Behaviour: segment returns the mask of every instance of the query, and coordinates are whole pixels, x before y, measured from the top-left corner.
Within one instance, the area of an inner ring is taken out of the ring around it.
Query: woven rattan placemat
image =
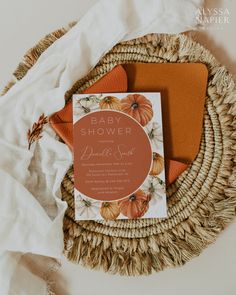
[[[134,275],[149,274],[153,271],[160,271],[168,267],[180,266],[201,253],[201,251],[214,241],[218,235],[235,216],[236,204],[236,169],[235,165],[236,145],[236,87],[233,79],[224,66],[221,66],[208,50],[185,35],[175,35],[153,34],[134,40],[116,45],[87,76],[77,82],[64,96],[67,102],[73,94],[82,92],[118,64],[142,62],[149,63],[175,63],[202,62],[208,67],[209,75],[204,120],[203,132],[199,154],[189,169],[182,174],[172,185],[167,188],[168,202],[168,219],[152,219],[105,221],[85,221],[75,222],[74,217],[73,184],[73,167],[68,171],[61,186],[63,199],[67,201],[68,207],[64,221],[65,247],[65,255],[69,260],[80,263],[91,268],[101,268],[105,271],[127,275]],[[48,35],[26,54],[23,61],[18,67],[14,74],[16,80],[21,79],[35,62],[43,51],[69,30],[71,26]],[[9,89],[16,81],[11,81],[5,90]]]

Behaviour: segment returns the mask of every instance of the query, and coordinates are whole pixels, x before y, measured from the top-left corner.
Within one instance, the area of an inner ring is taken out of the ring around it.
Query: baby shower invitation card
[[[74,176],[75,214],[76,220],[97,220],[102,219],[106,220],[166,217],[165,171],[163,141],[161,104],[160,93],[108,93],[104,94],[81,94],[73,96],[73,125],[74,147]]]

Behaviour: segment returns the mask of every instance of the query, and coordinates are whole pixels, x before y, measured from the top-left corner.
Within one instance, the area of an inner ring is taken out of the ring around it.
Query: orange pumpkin
[[[164,158],[159,154],[155,152],[153,154],[153,159],[152,168],[149,174],[155,176],[153,175],[158,175],[163,171],[164,167]]]
[[[121,110],[121,103],[119,99],[113,96],[107,96],[105,97],[101,100],[99,104],[101,109],[106,109],[117,110]]]
[[[148,122],[152,119],[153,115],[152,103],[145,96],[141,94],[131,94],[121,100],[121,110],[131,116],[135,119],[143,126],[147,125]]]
[[[100,209],[100,213],[102,217],[106,220],[114,220],[118,217],[120,213],[120,209],[118,203],[116,202],[103,202]]]
[[[149,207],[150,196],[148,196],[141,190],[139,190],[133,194],[127,198],[126,198],[123,200],[119,201],[120,211],[122,214],[130,219],[136,219],[142,217],[147,211]]]

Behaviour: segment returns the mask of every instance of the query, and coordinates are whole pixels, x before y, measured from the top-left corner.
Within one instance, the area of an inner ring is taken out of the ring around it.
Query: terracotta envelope
[[[195,158],[199,150],[203,120],[204,106],[208,73],[204,64],[145,64],[128,64],[116,67],[84,92],[84,93],[135,92],[161,92],[162,100],[163,125],[165,152],[165,158],[176,161],[166,161],[166,170],[167,182],[170,183],[187,168],[187,164],[192,162]],[[72,150],[73,148],[72,104],[70,102],[60,111],[50,117],[50,123],[59,136],[65,141]]]
[[[123,66],[128,77],[128,92],[161,92],[164,141],[165,157],[183,162],[190,163],[195,159],[198,153],[201,139],[206,89],[208,76],[208,70],[204,64],[196,63],[179,63],[158,64],[128,64]]]

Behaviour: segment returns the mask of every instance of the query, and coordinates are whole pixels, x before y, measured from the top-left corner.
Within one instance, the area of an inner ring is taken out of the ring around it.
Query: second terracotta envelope
[[[131,64],[123,65],[128,78],[128,92],[161,92],[162,102],[163,124],[165,156],[169,159],[190,163],[195,159],[198,153],[201,139],[202,132],[204,108],[208,75],[207,69],[205,65],[199,63],[191,64],[173,64],[170,63],[166,64]]]

